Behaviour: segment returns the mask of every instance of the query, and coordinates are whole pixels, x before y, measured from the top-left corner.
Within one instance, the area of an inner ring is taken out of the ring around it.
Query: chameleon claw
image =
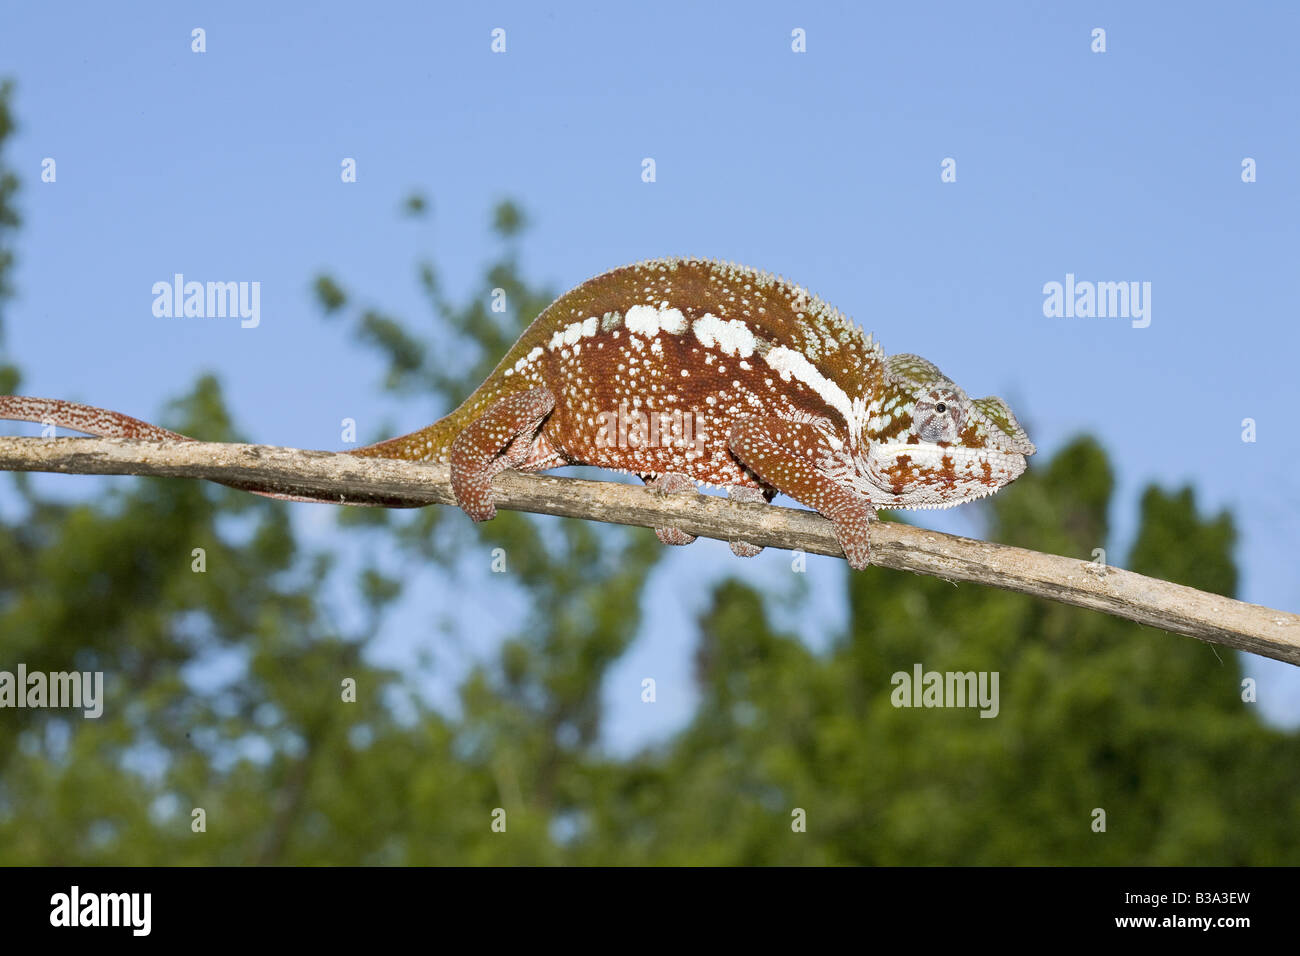
[[[657,537],[663,544],[673,546],[683,546],[691,544],[695,541],[697,536],[685,532],[676,528],[656,528],[655,531]]]
[[[660,494],[674,494],[697,493],[695,482],[689,476],[679,473],[665,473],[651,479],[642,474],[642,480],[646,481],[647,489]],[[663,544],[673,546],[684,546],[694,542],[697,536],[675,528],[655,528],[656,535]]]
[[[771,497],[764,489],[740,485],[733,485],[728,488],[728,496],[730,500],[748,503],[770,503]],[[758,546],[742,540],[729,540],[728,544],[732,553],[739,557],[751,558],[756,556],[764,550],[762,546]]]

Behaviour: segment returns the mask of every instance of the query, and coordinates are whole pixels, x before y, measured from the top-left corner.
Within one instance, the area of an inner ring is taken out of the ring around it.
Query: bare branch
[[[1090,562],[929,531],[893,522],[879,522],[872,526],[871,543],[876,565],[955,580],[981,583],[1086,608],[1294,664],[1300,664],[1300,616],[1247,603]],[[206,478],[242,488],[293,496],[325,497],[338,503],[401,507],[454,503],[447,467],[270,446],[195,442],[80,438],[54,439],[0,437],[0,470]],[[712,496],[661,495],[627,484],[505,472],[494,483],[499,508],[647,527],[676,527],[695,535],[833,556],[843,556],[829,522],[812,511],[739,503]]]

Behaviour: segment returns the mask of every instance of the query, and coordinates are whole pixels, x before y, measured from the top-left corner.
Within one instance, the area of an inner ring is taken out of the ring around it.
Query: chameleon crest
[[[829,517],[852,567],[862,568],[870,562],[868,526],[878,508],[944,508],[993,493],[1020,476],[1035,449],[1005,402],[995,397],[974,399],[926,360],[911,354],[887,356],[871,336],[819,298],[778,277],[739,265],[694,258],[668,258],[622,267],[593,278],[558,298],[527,328],[482,385],[449,415],[424,429],[351,452],[365,456],[449,463],[458,504],[476,521],[495,514],[490,481],[503,469],[541,470],[567,464],[588,464],[637,474],[659,492],[693,492],[697,484],[724,487],[739,501],[766,501],[781,492]],[[109,437],[181,437],[118,413],[43,399],[0,397],[0,417],[47,421]],[[667,527],[656,532],[665,543],[688,544],[694,537]],[[759,548],[737,540],[730,546],[739,555],[757,554]]]

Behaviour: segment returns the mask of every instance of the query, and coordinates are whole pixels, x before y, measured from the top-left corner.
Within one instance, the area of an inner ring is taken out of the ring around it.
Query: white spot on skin
[[[718,347],[726,355],[738,355],[743,358],[752,355],[755,349],[755,338],[752,332],[742,320],[723,320],[707,312],[693,323],[693,330],[696,337],[706,348]]]
[[[659,322],[661,328],[665,331],[675,335],[681,334],[686,330],[687,322],[683,314],[675,307],[661,310]]]
[[[507,369],[505,373],[507,375],[521,372],[533,363],[537,358],[543,354],[543,349],[540,347],[534,347],[527,355],[519,359],[511,369]]]
[[[680,334],[686,328],[686,321],[680,310],[673,308],[659,308],[643,305],[637,305],[628,309],[625,319],[625,323],[629,331],[648,337],[655,337],[661,330],[672,334]]]
[[[651,306],[637,305],[628,309],[625,319],[626,326],[630,332],[637,333],[649,337],[657,334],[659,330],[659,311]]]

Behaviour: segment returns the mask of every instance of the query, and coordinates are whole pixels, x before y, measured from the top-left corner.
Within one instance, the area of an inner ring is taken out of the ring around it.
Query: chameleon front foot
[[[697,493],[695,482],[689,476],[679,473],[664,473],[652,479],[641,476],[648,489],[661,494],[674,494]],[[681,546],[693,543],[697,536],[672,527],[668,528],[655,528],[655,534],[664,545]]]
[[[872,564],[872,554],[870,542],[870,525],[878,519],[875,509],[868,503],[853,502],[830,516],[838,542],[844,551],[850,567],[855,570],[863,570]]]
[[[736,422],[729,435],[729,447],[733,454],[765,484],[811,507],[832,521],[837,538],[852,568],[859,571],[871,564],[869,525],[877,517],[870,499],[828,474],[820,464],[833,449],[825,443],[824,435],[811,425],[777,418],[750,418]]]

